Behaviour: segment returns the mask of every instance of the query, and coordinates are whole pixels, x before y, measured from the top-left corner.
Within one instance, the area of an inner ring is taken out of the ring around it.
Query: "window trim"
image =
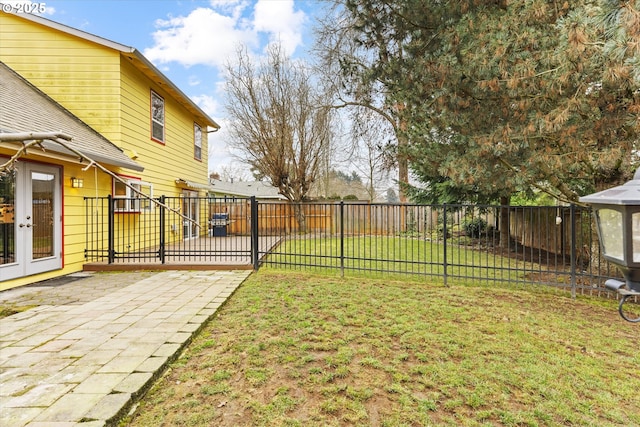
[[[116,195],[116,186],[120,182],[114,178],[112,181],[112,196],[114,200],[114,213],[134,213],[151,212],[155,204],[147,200],[145,200],[127,186],[123,185],[125,189],[125,195]],[[120,175],[119,178],[123,180],[148,196],[153,198],[153,184],[142,180],[137,177],[126,176]],[[148,192],[144,192],[144,188],[148,188]]]
[[[152,140],[164,145],[166,140],[166,105],[164,97],[160,95],[152,89],[150,91],[150,135]],[[162,103],[162,123],[154,118],[154,97],[163,102]],[[154,124],[162,125],[162,139],[159,139],[154,136]]]
[[[202,162],[202,128],[199,124],[194,122],[194,159]],[[199,141],[197,137],[199,134]],[[196,131],[199,130],[199,133]]]

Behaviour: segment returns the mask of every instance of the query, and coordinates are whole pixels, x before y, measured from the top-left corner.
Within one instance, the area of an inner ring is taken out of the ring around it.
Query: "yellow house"
[[[3,79],[14,75],[41,91],[40,97],[47,98],[82,125],[78,128],[65,119],[51,120],[52,113],[31,111],[25,103],[6,103],[7,91],[0,92],[0,126],[0,132],[59,132],[73,137],[72,143],[87,158],[79,158],[78,153],[53,148],[56,144],[49,140],[49,149],[29,148],[16,165],[36,165],[46,169],[43,176],[27,167],[15,167],[11,175],[5,175],[0,191],[15,193],[14,207],[4,207],[13,217],[0,215],[0,231],[11,229],[16,234],[1,233],[4,258],[0,258],[0,290],[79,271],[85,261],[85,198],[110,196],[123,199],[119,206],[123,218],[143,214],[127,200],[135,195],[133,188],[152,197],[161,195],[186,198],[206,195],[208,187],[207,135],[220,127],[136,49],[33,15],[19,15],[0,12],[0,62],[5,64]],[[43,200],[35,196],[41,183],[36,184],[29,177],[52,178],[51,202],[54,208],[51,242],[43,243],[34,238],[33,206]],[[17,142],[0,142],[0,164],[5,163],[21,147]],[[195,220],[201,220],[196,206],[182,204],[182,214]],[[36,114],[29,123],[21,122],[22,128],[16,128],[8,117],[23,117]],[[116,178],[91,165],[87,159],[94,160],[114,174]],[[52,249],[45,255],[33,255],[39,245]],[[72,178],[83,183],[81,188],[72,187]],[[25,197],[30,187],[34,196]],[[86,140],[94,138],[93,146]],[[39,262],[46,257],[50,263]],[[5,193],[0,198],[9,199]]]

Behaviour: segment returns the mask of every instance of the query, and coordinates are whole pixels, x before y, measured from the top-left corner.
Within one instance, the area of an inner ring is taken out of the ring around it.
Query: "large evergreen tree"
[[[546,0],[509,1],[483,0],[466,1],[370,0],[345,0],[345,5],[357,24],[358,42],[378,59],[365,69],[358,69],[361,79],[384,82],[388,104],[402,107],[395,109],[408,143],[405,152],[416,175],[423,183],[424,191],[413,191],[414,196],[443,201],[473,201],[506,200],[515,191],[540,189],[564,200],[576,200],[580,194],[628,179],[639,134],[640,88],[638,28],[639,2],[621,2],[609,0],[578,0],[573,2]]]

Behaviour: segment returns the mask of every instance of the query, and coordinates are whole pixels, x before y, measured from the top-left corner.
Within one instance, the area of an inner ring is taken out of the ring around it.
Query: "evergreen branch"
[[[496,81],[503,83],[510,82],[508,81],[515,80],[524,80],[531,79],[543,76],[547,74],[553,73],[558,71],[563,67],[557,67],[552,69],[546,70],[530,76],[515,77],[510,79],[499,79]],[[477,83],[481,83],[491,81],[489,80],[479,80],[475,82]]]
[[[576,198],[574,193],[567,188],[561,181],[555,179],[560,185],[560,187],[556,186],[556,189],[560,190],[559,192],[555,192],[547,187],[543,186],[536,182],[531,180],[527,180],[528,184],[553,198],[565,203],[573,204],[577,203]],[[517,174],[522,174],[516,167],[512,165],[503,158],[498,156],[498,161],[506,167],[513,172]],[[548,175],[546,179],[549,179]]]
[[[393,5],[397,5],[397,1],[383,1],[382,3],[386,6],[391,10],[391,14],[398,16],[402,20],[415,28],[423,30],[430,30],[432,31],[436,29],[436,27],[430,27],[421,25],[411,19],[406,15],[401,13],[394,8]]]

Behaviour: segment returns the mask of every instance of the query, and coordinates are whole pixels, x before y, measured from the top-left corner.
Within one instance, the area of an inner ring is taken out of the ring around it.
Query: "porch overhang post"
[[[113,264],[115,260],[115,201],[111,194],[107,195],[108,207],[108,257],[108,264]]]

